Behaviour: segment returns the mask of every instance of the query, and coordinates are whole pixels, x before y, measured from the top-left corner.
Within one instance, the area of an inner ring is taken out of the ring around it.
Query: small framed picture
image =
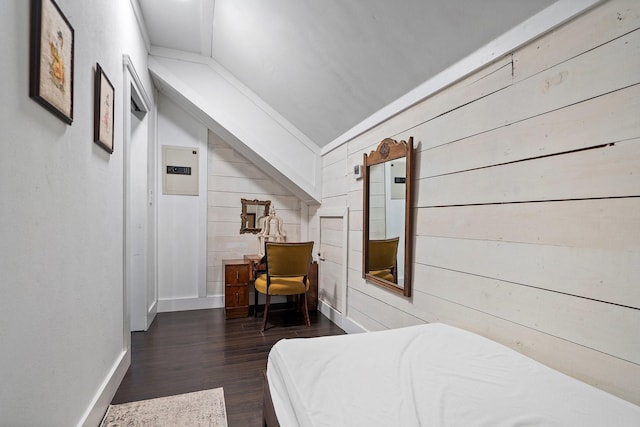
[[[114,99],[115,93],[114,88],[101,66],[97,62],[96,66],[95,79],[94,112],[94,142],[111,154],[114,148]]]
[[[30,75],[29,96],[70,126],[73,120],[73,78],[74,56],[74,30],[54,0],[31,0],[30,56]]]

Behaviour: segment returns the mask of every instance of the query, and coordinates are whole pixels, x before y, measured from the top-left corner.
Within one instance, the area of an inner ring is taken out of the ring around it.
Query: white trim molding
[[[217,308],[224,308],[224,295],[212,295],[201,298],[197,297],[165,299],[159,299],[158,304],[158,312],[169,312],[182,311]]]
[[[142,82],[137,72],[129,55],[123,53],[123,64],[130,74],[133,79],[134,86],[138,93],[133,93],[132,96],[136,96],[136,101],[139,102],[140,101],[144,103],[143,106],[146,112],[150,111],[153,105],[152,99],[148,95]]]
[[[329,305],[322,301],[319,301],[318,309],[322,315],[326,317],[339,327],[349,334],[353,333],[357,333],[368,332],[364,327],[349,317],[342,314]]]
[[[131,363],[131,353],[129,349],[122,352],[103,382],[88,408],[77,425],[86,427],[99,425],[101,422],[111,401],[123,379]]]

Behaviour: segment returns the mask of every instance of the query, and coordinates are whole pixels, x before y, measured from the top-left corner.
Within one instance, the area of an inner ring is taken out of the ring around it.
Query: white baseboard
[[[104,415],[129,367],[131,362],[131,355],[130,351],[125,350],[121,354],[109,373],[89,406],[83,415],[80,422],[76,425],[86,427],[94,427],[100,424]]]
[[[368,332],[368,330],[366,329],[361,325],[350,318],[346,316],[343,320],[342,325],[342,329],[349,334],[356,333]]]
[[[168,312],[181,311],[205,309],[216,308],[220,308],[224,307],[224,295],[214,295],[200,298],[198,297],[187,298],[163,299],[158,300],[157,312]]]
[[[151,325],[156,316],[157,312],[158,301],[156,299],[147,311],[146,320],[146,326],[145,331],[147,331]]]
[[[329,305],[319,299],[318,304],[318,309],[321,313],[335,324],[341,328],[342,328],[343,317],[341,313]]]
[[[358,323],[352,320],[351,318],[343,316],[343,314],[336,310],[334,308],[322,301],[318,301],[318,308],[321,314],[322,314],[346,332],[350,334],[355,333],[367,332],[367,330]]]

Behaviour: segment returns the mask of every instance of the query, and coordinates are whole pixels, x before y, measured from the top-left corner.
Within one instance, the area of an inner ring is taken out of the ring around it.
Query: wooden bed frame
[[[276,416],[275,411],[270,393],[268,379],[267,380],[266,369],[263,373],[264,382],[263,391],[263,427],[279,427],[279,423]]]

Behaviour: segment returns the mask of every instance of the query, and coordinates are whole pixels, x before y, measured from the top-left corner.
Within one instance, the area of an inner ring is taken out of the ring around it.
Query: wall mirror
[[[256,199],[252,200],[246,199],[241,199],[242,205],[240,234],[249,233],[256,234],[260,231],[261,227],[259,223],[259,219],[268,215],[271,202],[270,200],[262,201]]]
[[[413,140],[411,136],[408,141],[396,141],[390,138],[384,139],[370,155],[364,154],[363,169],[364,196],[363,201],[363,276],[366,280],[408,297],[411,293],[412,239],[412,208],[413,156]]]

